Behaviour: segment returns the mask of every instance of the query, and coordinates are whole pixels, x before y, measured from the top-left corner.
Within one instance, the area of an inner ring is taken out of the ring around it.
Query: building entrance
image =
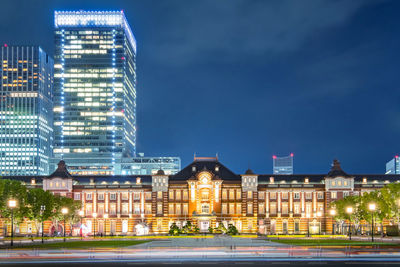
[[[200,227],[199,227],[201,232],[207,232],[209,231],[210,223],[209,221],[200,221]]]

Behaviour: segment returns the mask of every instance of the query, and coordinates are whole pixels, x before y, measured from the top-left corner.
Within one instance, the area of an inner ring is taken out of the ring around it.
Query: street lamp
[[[321,235],[321,228],[322,224],[321,223],[321,219],[319,219],[319,235]],[[317,218],[321,218],[322,216],[322,212],[321,211],[317,211]]]
[[[107,225],[106,219],[108,218],[108,214],[104,214],[103,217],[105,219],[104,222],[104,232],[105,232],[104,236],[106,237],[107,231],[106,232],[107,228],[106,230],[106,223]]]
[[[353,207],[350,206],[346,208],[346,213],[349,214],[349,240],[351,240],[351,215],[353,212]]]
[[[8,200],[8,206],[11,210],[11,246],[13,246],[13,235],[14,237],[13,222],[14,216],[13,211],[14,209],[17,205],[17,201],[13,199],[9,199],[11,200]]]
[[[374,213],[376,209],[376,204],[374,203],[369,203],[369,206],[368,207],[372,214],[372,231],[371,229],[372,242],[374,242]]]
[[[333,218],[336,216],[336,210],[335,209],[331,209],[330,212],[330,214],[332,217]],[[334,230],[335,225],[333,223],[333,219],[332,220],[332,235],[334,235],[335,231],[334,232],[335,228]]]
[[[64,217],[64,242],[66,242],[66,216],[68,213],[68,208],[63,207],[61,211]]]
[[[93,219],[94,217],[93,226],[93,235],[94,239],[96,235],[96,229],[95,231],[96,227],[96,220],[97,214],[95,211],[92,215]]]
[[[43,214],[46,208],[46,206],[45,205],[41,205],[40,212],[42,219],[41,217],[42,221],[42,227],[41,231],[42,233],[41,232],[42,239],[42,243],[44,243],[44,223]]]
[[[79,211],[80,221],[80,235],[82,241],[83,238],[83,233],[82,222],[84,215],[84,211],[82,210]]]

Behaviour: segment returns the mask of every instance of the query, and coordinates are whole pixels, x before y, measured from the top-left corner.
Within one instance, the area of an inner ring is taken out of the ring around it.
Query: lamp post
[[[319,211],[317,213],[317,218],[319,218],[319,235],[321,235],[321,228],[322,224],[321,223],[321,219],[320,218],[322,217],[322,213],[323,212]]]
[[[104,233],[105,231],[104,236],[106,237],[107,232],[106,229],[107,231],[106,226],[107,223],[106,220],[108,218],[108,214],[104,214],[103,216],[104,220]]]
[[[42,222],[41,232],[42,240],[41,242],[44,243],[44,223],[43,214],[46,208],[45,205],[41,205],[40,211]]]
[[[351,215],[353,212],[353,207],[349,206],[351,207],[347,207],[346,209],[346,213],[349,214],[349,240],[351,240]]]
[[[83,231],[82,224],[84,213],[84,211],[82,210],[79,211],[80,221],[80,235],[82,241],[83,238]]]
[[[17,206],[17,201],[13,199],[10,199],[8,202],[8,206],[11,210],[11,246],[13,246],[13,238],[14,234],[13,225],[14,214],[13,211],[16,206]]]
[[[334,218],[336,215],[336,211],[335,209],[331,209],[330,212],[331,217],[332,215],[332,235],[336,234],[335,233],[335,228],[334,230],[335,226],[333,223]]]
[[[66,242],[66,216],[68,213],[68,208],[63,207],[61,211],[64,217],[64,242]]]
[[[96,227],[96,220],[97,214],[95,211],[92,215],[93,219],[94,217],[93,226],[93,236],[95,239],[96,235],[96,229],[95,231]]]
[[[368,207],[372,214],[372,225],[371,232],[372,242],[374,242],[374,213],[376,209],[376,204],[374,203],[370,203]]]

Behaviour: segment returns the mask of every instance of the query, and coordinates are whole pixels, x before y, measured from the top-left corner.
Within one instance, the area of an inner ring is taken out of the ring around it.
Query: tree
[[[175,224],[177,223],[172,223],[170,227],[169,234],[175,236],[179,235],[181,232],[180,228]]]
[[[55,203],[54,208],[53,213],[54,211],[53,217],[56,222],[57,223],[64,220],[64,216],[65,216],[65,221],[70,224],[70,229],[72,229],[72,225],[80,220],[79,213],[80,208],[81,210],[81,203],[80,201],[76,201],[71,198],[69,198],[62,196],[56,196],[54,197]],[[62,208],[66,208],[68,209],[68,213],[64,215],[65,214],[62,214]]]
[[[15,199],[17,202],[17,207],[13,209],[14,219],[17,223],[22,221],[27,215],[29,210],[27,203],[27,195],[28,189],[21,182],[16,180],[0,179],[0,213],[2,217],[7,218],[11,218],[11,210],[8,206],[8,201],[11,199]]]
[[[226,233],[230,235],[236,235],[238,234],[238,230],[237,229],[234,225],[230,224],[229,223],[228,228]]]
[[[27,199],[29,204],[29,208],[27,217],[35,223],[36,229],[39,229],[42,222],[48,220],[52,217],[54,213],[55,203],[55,198],[53,194],[40,188],[33,188],[28,191],[27,195]],[[42,211],[42,206],[46,207],[44,211]],[[37,231],[37,235],[40,233]]]

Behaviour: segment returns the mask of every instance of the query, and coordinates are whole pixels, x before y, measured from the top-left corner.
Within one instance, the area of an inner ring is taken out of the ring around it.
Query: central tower
[[[54,108],[55,153],[56,161],[63,158],[68,164],[69,169],[72,174],[93,174],[112,175],[121,173],[121,158],[126,157],[134,157],[136,152],[136,42],[123,11],[102,12],[94,11],[55,11],[55,45]]]

